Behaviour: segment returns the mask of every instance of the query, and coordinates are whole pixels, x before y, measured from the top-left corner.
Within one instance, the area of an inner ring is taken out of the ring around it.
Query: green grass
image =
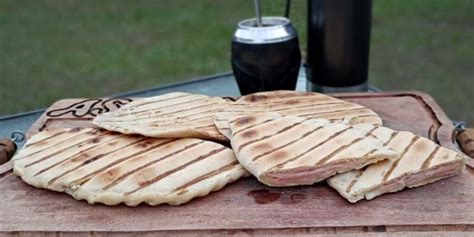
[[[190,79],[194,77],[229,71],[230,41],[235,25],[239,20],[253,16],[253,2],[249,0],[175,0],[145,1],[85,0],[81,1],[63,0],[1,0],[0,5],[0,102],[0,116],[47,106],[56,100],[67,97],[84,97],[105,95]],[[385,90],[420,90],[432,94],[453,119],[467,120],[474,126],[474,87],[473,83],[474,41],[474,1],[462,0],[415,0],[409,1],[387,0],[374,0],[370,66],[370,83]],[[306,47],[306,0],[294,0],[291,17],[299,32],[303,53]],[[264,15],[282,15],[284,0],[263,0]]]

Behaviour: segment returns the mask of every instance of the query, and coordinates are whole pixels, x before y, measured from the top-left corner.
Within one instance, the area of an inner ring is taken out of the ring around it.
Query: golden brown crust
[[[36,187],[67,193],[79,200],[85,199],[90,203],[102,203],[108,205],[116,205],[123,202],[127,205],[134,206],[144,202],[150,205],[158,205],[164,203],[175,205],[187,202],[195,197],[207,195],[209,192],[217,190],[245,175],[246,171],[240,166],[231,149],[217,143],[192,138],[178,139],[161,139],[119,134],[100,129],[85,128],[80,130],[62,129],[40,133],[32,137],[23,149],[18,152],[13,159],[14,173],[19,176],[27,183]]]
[[[331,122],[327,120],[320,120],[289,116],[278,116],[273,113],[267,114],[262,113],[238,119],[229,124],[232,132],[231,144],[239,162],[251,173],[263,183],[270,186],[284,186],[307,185],[318,182],[338,173],[362,167],[381,160],[395,158],[397,154],[389,149],[384,148],[381,141],[369,135],[366,131],[354,128],[347,124]]]
[[[221,133],[230,139],[230,132],[228,123],[234,121],[238,118],[247,116],[258,113],[275,112],[284,115],[298,116],[308,118],[317,118],[328,119],[334,121],[338,121],[345,120],[352,124],[361,123],[369,123],[375,125],[381,125],[383,120],[373,111],[363,106],[345,101],[322,94],[310,92],[282,91],[273,91],[271,92],[261,92],[241,97],[240,99],[235,102],[230,104],[221,112],[216,113],[214,123]]]
[[[380,162],[369,166],[364,169],[352,171],[334,176],[328,179],[328,184],[337,190],[340,194],[351,202],[356,202],[364,198],[371,199],[385,193],[398,191],[407,188],[419,186],[445,178],[459,174],[465,165],[465,159],[462,154],[440,146],[428,139],[417,136],[410,132],[398,132],[388,128],[382,127],[378,127],[370,132],[383,141],[385,146],[398,152],[400,156],[395,160]],[[370,129],[371,125],[354,125],[362,129]],[[443,173],[446,169],[448,169],[448,173]]]
[[[126,134],[137,134],[159,138],[197,138],[220,141],[227,141],[227,138],[220,133],[215,126],[213,121],[215,113],[219,112],[227,105],[227,101],[218,97],[211,97],[203,95],[176,92],[163,95],[136,100],[113,112],[102,114],[93,119],[93,123],[98,126],[108,130],[120,132]]]

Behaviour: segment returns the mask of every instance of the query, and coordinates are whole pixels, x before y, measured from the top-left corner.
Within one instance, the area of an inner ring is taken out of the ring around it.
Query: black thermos
[[[368,87],[367,81],[371,22],[371,16],[372,0],[308,0],[308,47],[306,68],[307,76],[307,91],[333,92],[367,91]]]

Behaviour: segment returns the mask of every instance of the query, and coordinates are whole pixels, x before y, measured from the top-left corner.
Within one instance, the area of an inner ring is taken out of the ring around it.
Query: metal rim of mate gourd
[[[262,17],[262,27],[258,27],[256,18],[248,19],[239,22],[233,38],[235,42],[250,44],[261,44],[283,42],[297,37],[297,34],[289,19],[282,17],[272,17]]]

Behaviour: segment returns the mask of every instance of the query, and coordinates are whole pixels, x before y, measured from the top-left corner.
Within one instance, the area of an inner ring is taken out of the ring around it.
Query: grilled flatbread
[[[229,121],[234,121],[240,117],[251,115],[256,113],[267,112],[277,112],[283,115],[289,115],[307,118],[318,118],[327,119],[331,121],[336,121],[347,120],[350,124],[365,123],[376,125],[382,125],[382,120],[375,112],[361,105],[345,101],[326,95],[318,93],[310,92],[282,91],[273,91],[271,92],[263,92],[251,94],[242,97],[234,103],[228,105],[224,111],[216,113],[214,122],[221,133],[230,139],[230,134]]]
[[[221,141],[228,140],[217,129],[214,124],[213,119],[216,112],[220,111],[227,105],[227,101],[218,97],[211,97],[204,95],[192,94],[177,92],[153,97],[140,99],[132,102],[115,111],[99,115],[92,121],[95,125],[108,130],[120,132],[126,134],[137,134],[159,138],[198,138]]]
[[[321,181],[338,173],[354,169],[359,169],[367,165],[386,159],[393,159],[397,157],[397,153],[383,146],[382,142],[374,137],[369,135],[367,131],[355,128],[347,124],[332,122],[322,119],[314,119],[292,116],[280,116],[274,113],[262,113],[238,119],[230,124],[232,134],[231,145],[241,165],[263,183],[270,186],[284,186],[309,185]]]
[[[177,139],[161,139],[119,134],[100,129],[87,128],[61,129],[44,132],[34,135],[13,159],[14,173],[19,176],[27,183],[36,187],[67,193],[79,200],[86,199],[90,204],[99,203],[110,205],[115,205],[123,202],[127,205],[134,206],[144,202],[150,205],[158,205],[164,203],[175,205],[187,202],[193,198],[206,195],[210,192],[223,188],[226,184],[234,181],[247,173],[238,163],[232,150],[220,144],[193,138]]]
[[[394,160],[388,160],[373,164],[360,170],[356,170],[337,175],[327,180],[328,184],[335,189],[345,198],[353,203],[365,198],[370,200],[382,194],[399,191],[407,187],[410,188],[419,186],[452,176],[459,174],[465,166],[465,160],[463,154],[447,149],[436,144],[430,140],[416,135],[410,132],[399,132],[383,127],[374,127],[370,125],[354,125],[362,129],[370,130],[370,133],[382,140],[387,147],[396,151],[400,154],[398,159]]]

